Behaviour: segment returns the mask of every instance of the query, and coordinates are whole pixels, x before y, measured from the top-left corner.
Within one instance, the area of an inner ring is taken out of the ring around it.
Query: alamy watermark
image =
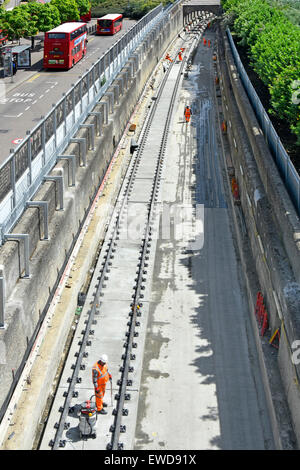
[[[151,238],[159,240],[175,242],[182,242],[187,250],[194,251],[202,249],[204,244],[204,205],[200,204],[195,205],[189,204],[177,204],[157,203],[152,217],[148,218],[148,211],[144,204],[132,202],[128,204],[126,210],[122,213],[119,231],[119,239],[124,240],[137,241],[143,239],[147,228],[151,225]]]
[[[294,340],[291,346],[291,350],[292,348],[293,352],[291,356],[292,363],[295,365],[299,365],[300,363],[300,340]]]

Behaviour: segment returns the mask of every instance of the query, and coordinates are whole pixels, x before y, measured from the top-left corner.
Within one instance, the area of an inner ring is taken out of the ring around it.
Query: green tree
[[[260,34],[258,39],[255,44],[251,47],[251,57],[255,70],[266,85],[273,83],[277,76],[281,74],[287,66],[295,66],[299,63],[300,53],[300,30],[292,25],[287,19],[274,25],[272,24],[266,24],[265,30]]]
[[[76,1],[80,16],[89,13],[89,12],[91,8],[91,2],[88,0],[76,0]]]
[[[52,29],[60,24],[61,22],[59,11],[56,6],[50,3],[44,4],[34,2],[30,2],[28,5],[28,11],[30,15],[32,20],[37,28],[39,32],[46,32]]]
[[[281,21],[285,21],[285,18],[280,11],[272,7],[267,3],[260,0],[245,0],[240,3],[239,7],[235,6],[235,10],[238,15],[234,23],[234,30],[241,39],[241,44],[250,46],[254,45],[260,35],[265,29],[267,25],[274,25]]]
[[[266,0],[223,0],[222,4],[226,11],[226,15],[231,19],[231,28],[237,36],[240,43],[248,47],[251,64],[264,84],[268,86],[271,98],[271,113],[288,122],[292,131],[296,136],[300,145],[300,105],[298,101],[292,100],[294,83],[300,81],[300,29],[289,21],[282,11],[269,4]]]
[[[57,7],[58,10],[60,15],[61,23],[63,23],[71,21],[79,21],[80,17],[78,7],[76,1],[77,0],[51,0],[50,4],[53,6]]]
[[[29,14],[31,23],[35,28],[38,32],[45,32],[57,26],[61,23],[60,18],[59,12],[57,8],[49,3],[45,4],[38,3],[33,1],[27,3],[27,5],[22,5],[22,8]],[[32,42],[31,47],[34,48],[34,34],[31,37]]]
[[[0,8],[0,29],[4,30],[3,29],[3,25],[5,20],[5,11],[3,7],[1,5]]]
[[[7,33],[8,39],[13,40],[18,39],[19,41],[21,37],[27,37],[34,36],[38,31],[35,25],[31,20],[30,14],[27,9],[27,5],[22,5],[17,7],[16,7],[9,11],[6,11],[5,15],[3,19],[3,28]]]

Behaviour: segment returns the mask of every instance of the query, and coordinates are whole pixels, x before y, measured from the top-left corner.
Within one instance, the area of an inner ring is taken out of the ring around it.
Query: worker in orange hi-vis
[[[221,125],[221,127],[222,133],[226,133],[227,131],[227,126],[226,121],[223,121]]]
[[[206,39],[204,37],[203,40],[204,45],[206,45]]]
[[[190,121],[191,115],[192,114],[191,110],[189,106],[186,106],[184,113],[185,117],[186,124],[187,123]]]
[[[108,372],[108,368],[107,364],[108,360],[107,355],[103,354],[97,362],[93,365],[92,372],[92,378],[95,390],[96,403],[97,411],[101,414],[108,414],[103,408],[107,406],[107,404],[103,402],[103,399],[105,394],[106,384],[109,380],[111,381],[113,376]]]
[[[172,61],[172,60],[170,56],[169,55],[168,53],[165,58],[165,59],[170,61],[171,63]]]
[[[179,60],[182,61],[182,53],[183,52],[179,51],[178,56]]]

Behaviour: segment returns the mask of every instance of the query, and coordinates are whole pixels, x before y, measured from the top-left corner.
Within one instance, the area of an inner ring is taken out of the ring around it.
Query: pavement
[[[4,77],[4,68],[0,66],[0,76],[1,80],[0,93],[0,98],[1,98],[14,89],[30,78],[38,71],[42,70],[43,50],[43,35],[40,35],[35,41],[35,48],[31,52],[31,66],[30,70],[24,69],[19,69],[16,74],[11,77]],[[31,40],[22,39],[19,45],[19,41],[12,43],[9,41],[5,46],[14,47],[20,45],[31,45]]]

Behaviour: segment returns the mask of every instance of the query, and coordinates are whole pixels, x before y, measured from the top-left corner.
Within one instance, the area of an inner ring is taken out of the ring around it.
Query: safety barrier
[[[275,162],[298,214],[300,216],[300,179],[298,174],[278,135],[255,90],[245,70],[238,53],[229,29],[227,27],[226,31],[236,66],[245,90],[253,108]]]
[[[79,129],[91,112],[95,105],[99,101],[125,64],[148,33],[164,16],[164,11],[161,4],[146,15],[125,34],[82,76],[53,108],[32,131],[27,131],[27,135],[23,142],[15,149],[0,167],[0,244],[4,242],[12,228],[24,211],[28,203],[69,143],[71,138]],[[112,96],[112,107],[114,100]]]

